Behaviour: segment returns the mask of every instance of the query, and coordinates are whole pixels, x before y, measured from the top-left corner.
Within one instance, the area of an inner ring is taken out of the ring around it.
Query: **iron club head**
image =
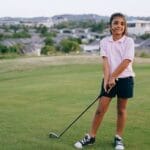
[[[49,138],[59,138],[59,137],[56,133],[52,132],[49,133]]]

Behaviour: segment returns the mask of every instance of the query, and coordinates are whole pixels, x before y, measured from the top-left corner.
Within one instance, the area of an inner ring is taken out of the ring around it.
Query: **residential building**
[[[140,35],[148,33],[150,33],[150,21],[140,20],[133,20],[131,21],[127,21],[128,29],[128,33],[131,34]]]

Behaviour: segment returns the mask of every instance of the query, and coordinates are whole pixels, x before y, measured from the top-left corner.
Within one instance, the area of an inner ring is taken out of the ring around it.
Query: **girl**
[[[76,142],[74,146],[81,149],[82,147],[86,145],[90,145],[94,143],[96,138],[96,134],[99,127],[107,110],[112,98],[116,96],[117,96],[117,114],[116,127],[116,131],[114,139],[114,145],[116,150],[124,150],[124,146],[122,137],[123,133],[123,130],[125,126],[126,118],[127,114],[126,113],[126,109],[127,103],[129,98],[133,97],[133,88],[134,80],[133,82],[134,73],[132,69],[132,64],[134,57],[134,44],[133,40],[129,37],[126,36],[127,30],[127,25],[126,20],[124,15],[120,13],[114,13],[110,18],[110,30],[111,36],[107,37],[106,36],[103,40],[102,39],[100,44],[101,50],[101,55],[103,62],[103,75],[104,73],[103,81],[101,86],[101,90],[99,98],[99,103],[94,117],[93,120],[91,128],[88,134],[81,140],[77,142]]]

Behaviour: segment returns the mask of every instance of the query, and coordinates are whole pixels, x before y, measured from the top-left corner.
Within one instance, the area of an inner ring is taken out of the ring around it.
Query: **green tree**
[[[56,53],[56,48],[53,46],[48,45],[44,46],[41,50],[41,54],[48,55],[50,55]]]
[[[9,52],[14,53],[21,54],[22,53],[23,45],[19,44],[16,44],[10,47],[9,48]]]
[[[42,35],[46,35],[48,31],[48,28],[45,26],[44,25],[41,29],[41,33]]]
[[[2,28],[3,28],[5,32],[9,32],[9,26],[4,24],[3,23]]]
[[[70,28],[70,22],[63,22],[59,24],[54,26],[55,28],[60,29],[66,28]]]
[[[4,36],[1,32],[0,34],[0,39],[1,41],[4,37]]]
[[[0,45],[0,53],[3,54],[7,53],[8,52],[8,48],[5,46],[1,44]]]
[[[24,25],[22,27],[24,32],[28,33],[29,31],[29,27]]]
[[[10,53],[14,53],[21,54],[21,51],[23,47],[21,44],[18,44],[11,46],[8,47],[1,44],[0,45],[0,53],[3,54]]]
[[[68,53],[72,51],[80,51],[80,47],[78,43],[77,42],[66,39],[65,39],[61,41],[59,47],[60,51],[67,53]]]
[[[48,32],[48,28],[46,26],[40,25],[41,26],[37,27],[36,28],[37,33],[39,33],[43,36],[46,36]]]
[[[32,36],[27,32],[23,31],[21,32],[15,33],[11,36],[14,38],[30,38]]]
[[[17,32],[20,28],[20,26],[18,25],[11,25],[10,28],[11,29],[15,32],[13,33],[17,33]]]
[[[54,43],[54,42],[51,36],[49,36],[44,40],[46,46],[47,45],[53,45]]]
[[[102,33],[106,27],[106,23],[103,21],[101,21],[101,22],[93,24],[91,27],[91,31],[96,32]]]
[[[149,38],[150,38],[150,33],[146,33],[142,35],[139,37],[145,40]]]
[[[82,40],[79,38],[75,38],[71,37],[69,38],[68,39],[68,40],[76,42],[79,44],[82,44]]]

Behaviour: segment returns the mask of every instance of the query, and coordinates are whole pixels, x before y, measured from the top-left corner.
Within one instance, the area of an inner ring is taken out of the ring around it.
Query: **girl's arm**
[[[102,59],[103,57],[103,67],[104,81],[104,89],[107,93],[107,88],[110,75],[110,70],[108,61],[107,57],[103,56]]]
[[[117,79],[117,78],[128,66],[131,61],[132,60],[126,59],[125,58],[122,62],[111,75],[109,79],[109,83],[108,83],[110,87],[114,85],[115,83],[115,79]]]

